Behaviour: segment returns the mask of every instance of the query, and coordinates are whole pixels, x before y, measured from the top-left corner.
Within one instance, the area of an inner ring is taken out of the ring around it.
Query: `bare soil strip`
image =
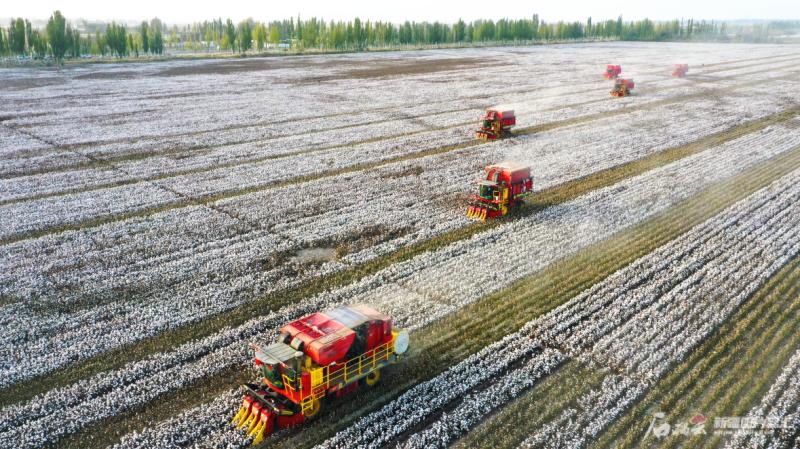
[[[726,207],[800,166],[800,147],[760,164],[741,174],[712,186],[699,194],[609,239],[592,246],[471,305],[417,332],[413,349],[404,362],[394,368],[381,388],[365,392],[341,402],[333,402],[320,419],[308,425],[300,432],[292,432],[274,442],[280,447],[309,447],[383,404],[410,386],[433,376],[501,337],[516,330],[528,321],[549,311],[638,258],[650,252],[713,216]],[[178,410],[165,398],[144,408],[129,412],[114,419],[113,427],[100,422],[69,439],[96,446],[112,443],[119,438],[113,434],[131,431],[159,420]],[[209,399],[205,391],[223,392],[232,387],[231,376],[241,378],[250,372],[241,367],[242,373],[231,371],[205,379],[201,383],[169,394],[181,398],[182,408],[201,404]],[[433,249],[459,238],[465,238],[481,229],[496,226],[498,222],[487,222],[408,249],[408,253],[395,254],[374,263],[379,266],[387,266],[419,252],[418,248]],[[572,185],[556,187],[535,198],[521,213],[534,213],[549,205],[565,201],[586,191],[586,187],[575,181]],[[194,326],[190,329],[179,329],[174,338],[162,335],[136,346],[161,340],[162,350],[172,346],[196,331]],[[666,157],[663,163],[642,160],[625,165],[630,177],[666,162]],[[261,314],[253,311],[273,307],[277,303],[266,298],[264,304],[247,304],[248,317]],[[330,288],[340,284],[342,277],[332,282],[317,282]],[[620,175],[618,167],[609,170],[611,181]],[[130,351],[144,357],[140,348],[133,347],[120,352]],[[201,321],[196,328],[204,328],[209,321]],[[280,297],[301,298],[290,293]],[[680,158],[681,152],[676,152],[673,157]],[[16,398],[30,397],[30,393]],[[351,274],[350,280],[358,279]]]

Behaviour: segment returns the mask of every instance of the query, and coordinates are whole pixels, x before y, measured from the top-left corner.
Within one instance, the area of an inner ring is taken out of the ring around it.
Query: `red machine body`
[[[615,82],[614,86],[610,92],[610,95],[616,97],[623,97],[629,95],[631,91],[635,86],[633,79],[627,79],[617,78]]]
[[[689,70],[689,68],[688,64],[674,64],[672,74],[671,72],[672,77],[682,77],[686,76]]]
[[[533,190],[533,183],[529,167],[511,163],[502,163],[495,165],[485,167],[486,175],[485,180],[478,183],[477,194],[470,195],[470,204],[467,209],[466,215],[471,218],[483,220],[487,218],[493,218],[507,215],[509,208],[520,206],[523,198],[531,194]]]
[[[507,136],[510,132],[510,128],[516,124],[516,118],[513,110],[487,109],[485,114],[481,121],[481,126],[476,132],[476,138],[486,140],[493,140]]]
[[[328,365],[346,358],[351,349],[355,349],[359,352],[368,351],[391,339],[391,320],[388,316],[381,314],[366,306],[353,306],[351,307],[334,309],[326,312],[318,312],[290,323],[281,328],[281,334],[284,341],[292,346],[298,346],[302,343],[303,350],[312,361],[318,365]],[[366,326],[359,342],[360,347],[356,348],[353,344],[356,339],[356,333],[353,329],[361,326]]]
[[[621,74],[622,70],[622,69],[620,65],[614,65],[608,64],[606,70],[603,74],[604,79],[615,79]]]
[[[358,389],[359,384],[374,385],[380,377],[380,369],[397,361],[408,347],[408,335],[406,331],[392,329],[392,318],[364,305],[337,307],[324,312],[314,313],[284,325],[280,330],[278,341],[264,348],[253,345],[256,369],[261,373],[261,383],[244,384],[245,393],[240,410],[234,418],[234,424],[253,438],[253,444],[259,444],[266,436],[279,429],[297,425],[318,414],[323,399],[331,394],[338,397]]]

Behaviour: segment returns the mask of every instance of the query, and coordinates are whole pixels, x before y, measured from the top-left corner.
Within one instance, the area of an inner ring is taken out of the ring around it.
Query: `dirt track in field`
[[[326,60],[311,60],[301,56],[296,57],[281,57],[214,61],[206,63],[173,67],[157,72],[151,76],[167,77],[199,75],[222,75],[270,70],[289,69],[300,69],[312,67],[337,69],[346,68],[343,72],[324,76],[302,78],[300,83],[312,83],[336,80],[377,78],[387,76],[422,74],[471,68],[497,64],[501,62],[490,59],[474,58],[422,58],[411,60],[403,58],[381,59],[377,61],[349,58],[338,58]]]

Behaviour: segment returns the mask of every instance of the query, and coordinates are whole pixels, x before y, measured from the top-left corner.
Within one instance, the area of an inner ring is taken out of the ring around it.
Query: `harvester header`
[[[510,128],[516,124],[516,118],[513,110],[507,109],[487,109],[484,116],[482,117],[480,126],[475,134],[476,138],[486,140],[493,140],[508,136],[510,133]]]
[[[284,325],[280,330],[278,341],[263,348],[252,344],[256,367],[261,377],[261,382],[243,385],[245,393],[241,407],[232,422],[252,437],[254,445],[260,444],[264,438],[277,430],[298,425],[318,414],[325,398],[332,395],[337,397],[358,389],[359,385],[374,386],[380,378],[380,369],[398,361],[408,348],[408,332],[392,328],[392,318],[364,305],[340,307],[323,312],[317,312]]]
[[[513,163],[501,163],[485,167],[486,178],[477,184],[477,193],[470,196],[470,204],[467,209],[466,215],[471,218],[482,220],[506,215],[509,209],[521,205],[523,198],[531,194],[533,189],[533,183],[529,167]]]

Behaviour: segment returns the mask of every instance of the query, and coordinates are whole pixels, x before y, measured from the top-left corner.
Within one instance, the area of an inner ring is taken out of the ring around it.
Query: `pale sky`
[[[800,19],[800,0],[655,0],[647,1],[625,0],[548,0],[544,1],[520,0],[343,0],[336,1],[316,0],[269,0],[263,1],[223,0],[196,0],[188,2],[157,0],[20,0],[3,0],[0,9],[0,17],[24,17],[34,19],[45,19],[57,8],[71,21],[80,18],[131,22],[156,16],[168,23],[187,23],[220,17],[238,21],[248,17],[261,21],[286,18],[300,14],[301,18],[321,17],[327,20],[351,19],[357,16],[363,19],[399,21],[405,20],[454,22],[459,18],[470,20],[481,18],[522,18],[537,13],[546,21],[569,20],[586,20],[590,15],[594,20],[614,18],[621,14],[627,20],[646,18],[661,20],[676,18],[717,19],[725,20],[742,19]]]

